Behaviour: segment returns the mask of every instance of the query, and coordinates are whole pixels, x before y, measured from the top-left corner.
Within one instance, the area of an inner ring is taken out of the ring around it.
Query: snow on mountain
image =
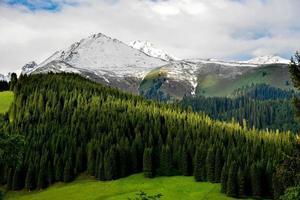
[[[56,52],[50,57],[33,69],[29,73],[40,72],[42,67],[46,73],[47,69],[46,66],[52,63],[51,67],[51,71],[57,70],[58,72],[63,71],[62,65],[67,66],[67,69],[77,73],[79,69],[92,71],[96,74],[120,77],[132,76],[137,77],[143,77],[148,72],[157,67],[162,66],[169,63],[163,60],[149,56],[142,52],[129,46],[122,42],[99,33],[82,40],[73,44],[68,48],[64,50]],[[60,63],[61,64],[56,66],[52,65],[55,60],[54,64]],[[66,63],[66,65],[61,63]]]
[[[152,43],[148,41],[143,41],[137,40],[130,43],[129,42],[129,46],[130,46],[141,51],[150,56],[153,57],[159,58],[166,61],[170,61],[179,60],[179,59],[158,48]]]
[[[273,55],[264,55],[266,56],[261,56],[251,59],[247,61],[242,61],[239,63],[246,63],[262,65],[265,64],[289,64],[290,62],[290,60],[285,59],[279,56]]]

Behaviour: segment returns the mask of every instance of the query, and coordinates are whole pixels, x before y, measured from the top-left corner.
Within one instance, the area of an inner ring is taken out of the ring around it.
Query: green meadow
[[[0,92],[0,113],[3,113],[8,111],[11,103],[12,103],[13,99],[13,92],[7,91],[3,92]]]
[[[195,182],[193,177],[176,176],[172,177],[159,177],[152,179],[144,178],[143,174],[138,174],[113,181],[102,182],[86,176],[81,176],[73,182],[67,184],[63,183],[57,183],[45,190],[41,191],[27,192],[28,191],[10,192],[7,194],[5,199],[10,200],[64,200],[68,199],[77,200],[126,200],[130,197],[133,198],[138,191],[143,191],[149,194],[156,194],[160,193],[163,195],[162,200],[230,200],[234,198],[227,197],[225,194],[220,193],[220,184],[216,184],[204,182]]]

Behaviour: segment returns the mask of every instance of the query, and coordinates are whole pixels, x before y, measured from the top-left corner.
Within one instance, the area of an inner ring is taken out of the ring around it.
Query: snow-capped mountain
[[[266,56],[261,56],[245,61],[240,61],[241,63],[245,63],[261,65],[268,64],[289,64],[290,62],[290,60],[288,60],[279,56],[273,55],[264,55]]]
[[[280,87],[284,87],[288,79],[287,60],[276,56],[264,56],[252,59],[248,61],[222,61],[215,59],[193,59],[179,60],[162,50],[155,48],[155,46],[149,42],[135,41],[128,45],[122,42],[99,33],[91,36],[73,44],[64,50],[58,51],[38,65],[34,62],[30,62],[22,67],[22,73],[28,74],[32,74],[52,72],[58,73],[63,72],[76,73],[82,76],[107,85],[151,98],[155,95],[160,95],[170,97],[179,98],[192,95],[197,95],[199,91],[208,93],[223,87],[230,87],[227,91],[232,91],[240,86],[244,87],[247,85],[240,85],[239,79],[250,76],[255,76],[255,80],[259,80],[259,83],[265,82],[266,74],[271,74],[275,71],[279,73],[270,76],[274,77],[278,80],[277,74],[281,75]],[[274,63],[280,64],[271,69],[266,68],[265,76],[260,75],[261,68]],[[272,80],[268,78],[266,81]],[[221,90],[219,93],[223,94]]]
[[[130,46],[141,51],[150,56],[153,57],[159,58],[166,61],[170,61],[179,60],[179,59],[169,54],[163,50],[158,48],[152,43],[148,41],[144,41],[136,40],[137,41],[130,42],[129,45]]]
[[[99,33],[75,43],[66,49],[61,51],[56,52],[50,57],[36,67],[35,67],[27,73],[54,71],[55,72],[65,71],[77,73],[80,71],[87,70],[96,74],[104,76],[123,77],[133,76],[136,77],[143,77],[146,73],[159,66],[167,64],[164,60],[152,57],[136,49],[130,47],[124,43],[116,39],[113,39],[100,33]]]

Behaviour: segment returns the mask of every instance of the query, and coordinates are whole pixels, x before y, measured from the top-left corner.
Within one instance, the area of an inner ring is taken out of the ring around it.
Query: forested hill
[[[17,133],[25,136],[26,143],[22,163],[17,166],[0,166],[0,182],[7,185],[8,189],[18,190],[24,188],[31,190],[38,188],[44,188],[58,181],[70,182],[81,172],[86,172],[102,180],[108,180],[115,179],[143,171],[146,177],[151,177],[163,175],[194,175],[197,181],[222,182],[222,191],[231,196],[245,196],[268,197],[277,196],[285,187],[273,179],[277,165],[281,162],[283,156],[292,154],[293,146],[296,137],[288,132],[283,133],[252,130],[240,126],[234,123],[226,123],[212,120],[205,115],[183,110],[177,107],[144,100],[143,98],[124,93],[117,90],[105,87],[72,74],[48,74],[26,76],[19,79],[15,89],[15,98],[10,110],[10,118],[0,130],[11,133]]]
[[[181,101],[178,104],[185,109],[192,108],[193,111],[198,112],[204,112],[214,119],[226,121],[232,121],[233,118],[242,125],[245,121],[248,127],[255,127],[259,129],[270,129],[284,131],[291,131],[297,133],[300,131],[300,124],[296,121],[295,116],[294,108],[292,104],[292,100],[294,96],[298,96],[300,95],[293,90],[285,90],[264,84],[259,84],[237,90],[234,93],[234,97],[231,98],[227,97],[205,97],[201,96],[197,97],[186,97]]]

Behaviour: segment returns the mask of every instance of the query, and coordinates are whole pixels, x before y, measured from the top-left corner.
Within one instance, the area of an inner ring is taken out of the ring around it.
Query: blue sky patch
[[[14,6],[15,5],[20,5],[24,6],[30,10],[32,11],[41,10],[55,11],[59,11],[61,9],[61,5],[59,3],[52,0],[6,0],[5,2],[10,5]]]

